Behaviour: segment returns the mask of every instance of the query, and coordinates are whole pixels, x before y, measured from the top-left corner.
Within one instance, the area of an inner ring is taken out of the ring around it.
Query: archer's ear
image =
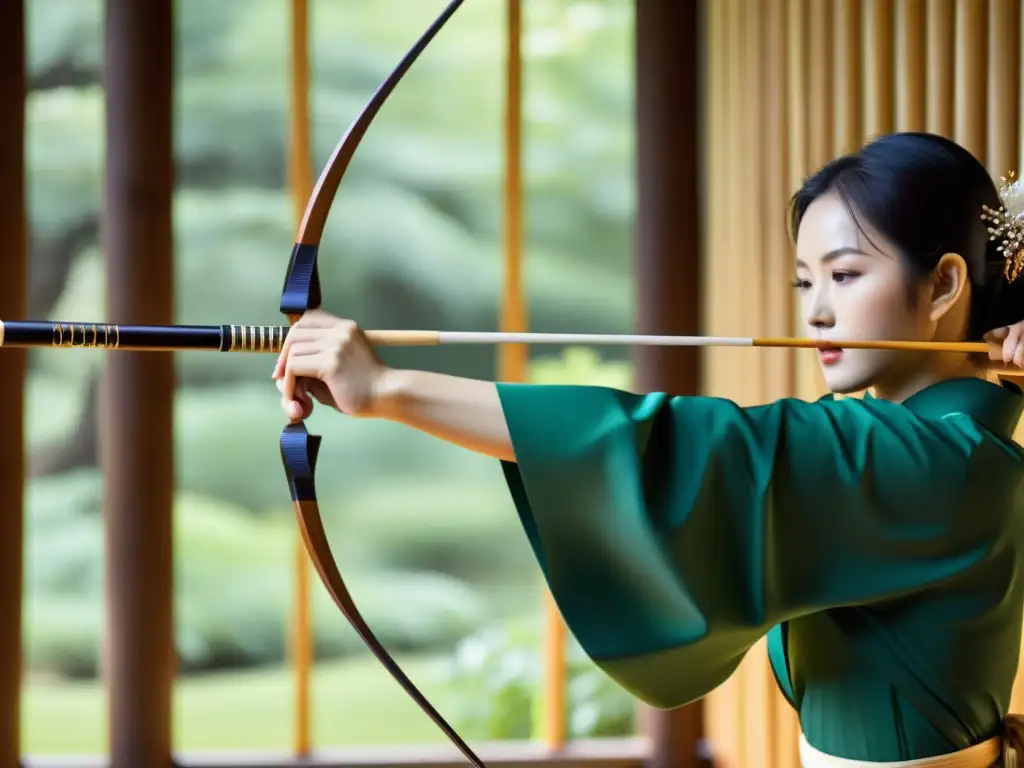
[[[931,294],[930,301],[930,317],[933,322],[939,322],[959,300],[968,284],[968,270],[966,262],[960,254],[952,253],[946,253],[940,259],[933,271],[930,281]]]

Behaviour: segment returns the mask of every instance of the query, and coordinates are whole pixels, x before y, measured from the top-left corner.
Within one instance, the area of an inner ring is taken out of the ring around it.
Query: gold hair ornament
[[[1013,282],[1024,270],[1024,183],[1011,171],[1006,178],[1001,176],[999,194],[1001,205],[997,211],[983,204],[982,220],[990,223],[988,230],[991,242],[999,240],[1000,244],[997,250],[1003,254],[1005,262],[1004,274],[1008,281]]]

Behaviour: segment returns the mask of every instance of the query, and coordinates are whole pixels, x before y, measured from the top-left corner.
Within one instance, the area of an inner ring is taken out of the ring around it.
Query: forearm
[[[507,461],[515,461],[510,436],[495,383],[413,370],[388,370],[375,397],[374,413],[379,417],[403,424],[473,451]]]

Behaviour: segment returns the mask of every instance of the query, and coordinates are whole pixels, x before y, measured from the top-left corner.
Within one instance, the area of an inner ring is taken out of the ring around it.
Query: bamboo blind
[[[803,178],[839,153],[854,149],[876,135],[898,130],[926,130],[955,138],[983,161],[995,178],[1019,167],[1024,149],[1020,92],[1022,16],[1020,0],[712,0],[707,7],[706,208],[705,324],[710,334],[781,335],[801,331],[790,281],[792,254],[785,227],[786,203]],[[798,720],[775,686],[762,641],[727,682],[706,699],[706,725],[718,768],[798,768]],[[706,351],[705,390],[749,405],[791,395],[813,400],[825,392],[814,356],[786,350],[758,352],[724,348]],[[1012,704],[1015,712],[1024,707],[1024,682],[1018,673]]]

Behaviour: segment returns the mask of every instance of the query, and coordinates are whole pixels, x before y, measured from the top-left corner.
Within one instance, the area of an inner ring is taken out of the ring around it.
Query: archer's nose
[[[826,302],[816,299],[812,304],[806,319],[807,325],[816,330],[820,330],[831,329],[835,324],[835,316]]]

